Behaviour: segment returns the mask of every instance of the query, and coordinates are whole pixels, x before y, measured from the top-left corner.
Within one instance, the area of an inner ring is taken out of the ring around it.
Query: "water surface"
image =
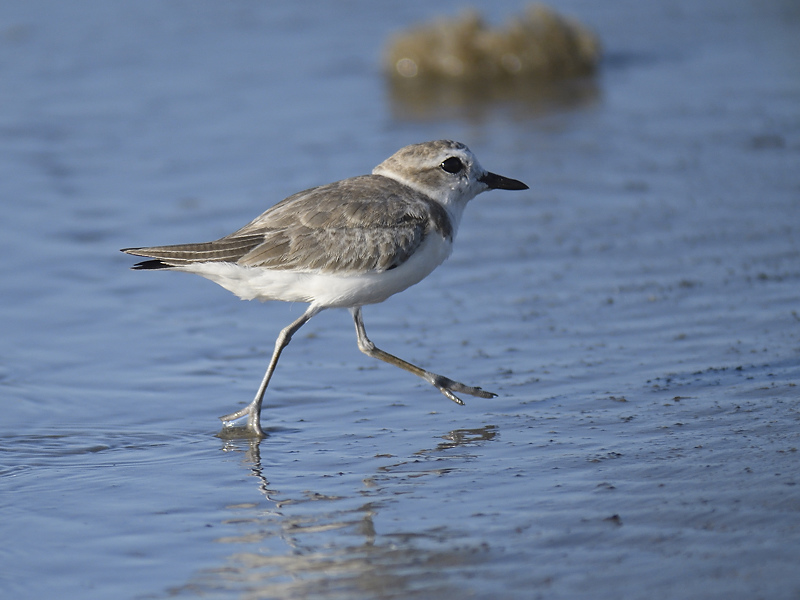
[[[12,598],[589,598],[796,598],[800,593],[799,419],[800,334],[800,14],[793,2],[573,2],[555,5],[598,31],[607,55],[598,80],[533,96],[487,99],[432,97],[416,102],[394,93],[381,76],[380,50],[393,30],[460,9],[457,3],[264,5],[247,2],[25,2],[0,7],[0,199],[4,214],[0,242],[0,535],[0,596]],[[411,375],[361,355],[346,311],[330,311],[313,318],[287,349],[266,398],[263,415],[270,436],[260,443],[217,439],[218,417],[251,400],[279,330],[302,313],[302,305],[244,303],[205,280],[180,274],[132,272],[120,247],[209,240],[231,232],[289,193],[367,171],[404,144],[443,137],[465,141],[488,169],[528,182],[530,192],[483,194],[466,211],[453,257],[425,282],[363,313],[370,336],[379,346],[425,367],[496,392],[498,397],[457,406]],[[523,8],[512,1],[477,4],[496,24]]]

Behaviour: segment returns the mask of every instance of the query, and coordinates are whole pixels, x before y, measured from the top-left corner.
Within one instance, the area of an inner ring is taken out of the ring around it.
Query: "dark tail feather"
[[[166,263],[157,259],[140,262],[134,265],[131,269],[136,270],[150,270],[167,269],[173,266]]]

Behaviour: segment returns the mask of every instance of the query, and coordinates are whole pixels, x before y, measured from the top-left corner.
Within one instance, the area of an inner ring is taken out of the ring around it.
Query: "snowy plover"
[[[235,427],[234,421],[247,416],[246,428],[250,434],[263,437],[260,418],[262,400],[281,353],[296,332],[317,313],[326,308],[348,308],[354,318],[359,349],[366,354],[406,370],[426,380],[452,401],[463,405],[456,392],[488,399],[496,395],[425,370],[377,348],[367,337],[362,318],[362,306],[381,302],[425,278],[449,256],[464,208],[477,194],[492,189],[527,190],[525,183],[486,171],[464,144],[443,140],[406,146],[373,169],[373,174],[355,177],[303,191],[284,199],[238,231],[213,242],[123,249],[127,253],[152,259],[136,264],[133,269],[164,269],[194,273],[212,280],[243,299],[274,300],[310,303],[305,313],[279,333],[269,365],[254,400],[243,409],[221,417],[225,428]]]

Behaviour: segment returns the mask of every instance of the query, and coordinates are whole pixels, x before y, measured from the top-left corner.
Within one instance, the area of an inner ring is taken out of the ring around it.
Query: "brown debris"
[[[394,36],[386,51],[386,71],[394,80],[441,80],[459,82],[524,80],[553,81],[590,75],[597,69],[601,54],[599,39],[584,26],[559,14],[542,4],[533,4],[503,28],[494,29],[487,26],[477,12],[470,11],[457,18],[439,20],[430,24],[424,24]]]

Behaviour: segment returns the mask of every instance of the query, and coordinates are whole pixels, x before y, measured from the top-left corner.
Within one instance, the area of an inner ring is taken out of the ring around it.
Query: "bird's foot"
[[[460,405],[464,405],[464,402],[453,392],[457,392],[477,397],[489,399],[497,396],[497,394],[486,391],[479,387],[469,386],[442,376],[436,375],[431,383],[443,394],[452,401]]]
[[[223,427],[220,435],[223,437],[250,437],[263,438],[267,437],[260,424],[260,407],[251,404],[246,407],[233,413],[220,417],[220,419],[223,423]],[[236,422],[246,417],[246,421],[243,423]]]

